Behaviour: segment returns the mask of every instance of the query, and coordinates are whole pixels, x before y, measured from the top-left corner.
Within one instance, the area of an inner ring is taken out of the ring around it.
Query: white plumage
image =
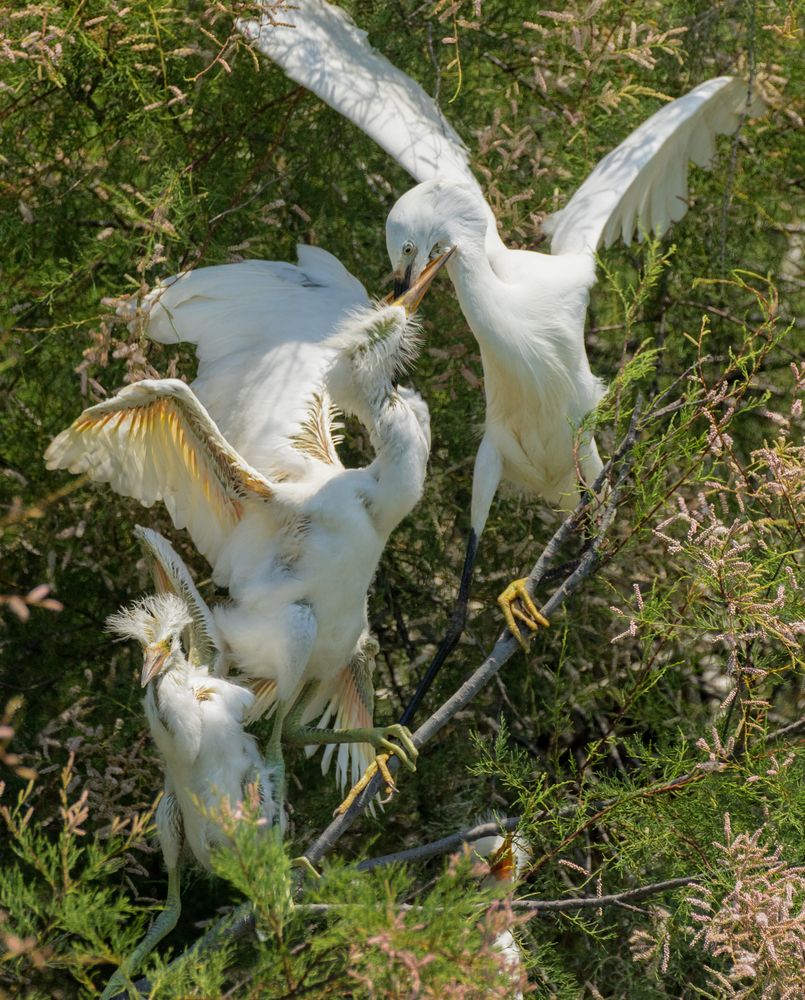
[[[372,307],[358,282],[329,253],[300,247],[300,267],[263,261],[200,270],[171,280],[146,303],[147,331],[160,340],[190,340],[198,346],[200,375],[191,388],[176,380],[145,380],[122,390],[117,396],[88,409],[49,445],[47,466],[84,473],[148,504],[163,499],[177,527],[186,525],[195,543],[212,563],[215,582],[229,591],[231,602],[214,608],[214,621],[233,664],[249,680],[258,697],[250,716],[277,709],[269,754],[282,789],[281,735],[307,745],[339,742],[338,780],[359,777],[373,756],[372,744],[388,749],[388,735],[402,739],[401,757],[412,768],[416,751],[401,728],[372,729],[374,648],[365,614],[367,592],[388,535],[421,496],[430,443],[427,407],[416,393],[396,386],[397,376],[414,349],[414,330],[408,318],[441,264],[432,267],[415,288],[390,305]],[[365,469],[346,469],[336,454],[331,400],[366,423],[376,457]],[[322,716],[345,731],[324,733],[308,724]]]
[[[546,221],[545,228],[552,235],[552,255],[508,249],[499,237],[493,216],[469,167],[467,149],[423,89],[370,46],[364,33],[354,26],[343,11],[320,0],[297,0],[284,16],[294,27],[272,25],[269,18],[241,22],[241,30],[294,80],[307,87],[369,135],[421,183],[400,198],[387,219],[386,237],[398,292],[419,274],[435,249],[456,248],[448,268],[463,311],[481,349],[487,406],[484,435],[475,461],[470,539],[461,598],[493,497],[501,481],[542,497],[565,512],[577,505],[577,467],[588,484],[602,468],[594,440],[589,437],[579,441],[574,455],[574,430],[603,395],[602,383],[590,371],[584,341],[584,324],[590,289],[595,280],[595,249],[621,236],[629,243],[635,231],[661,234],[687,210],[687,162],[709,165],[716,134],[734,131],[747,108],[747,84],[727,77],[710,80],[658,111],[599,163],[565,208]]]
[[[215,626],[183,562],[166,540],[152,530],[136,529],[155,571],[155,583],[162,592],[142,599],[108,618],[107,626],[120,637],[138,640],[145,654],[141,681],[146,690],[144,705],[151,733],[164,763],[164,790],[156,812],[156,826],[168,874],[167,904],[134,952],[123,961],[102,995],[105,1000],[115,995],[158,943],[176,926],[181,910],[179,865],[182,849],[186,844],[199,864],[209,870],[211,847],[228,843],[223,827],[226,812],[232,816],[245,800],[252,801],[269,827],[275,824],[281,836],[285,818],[281,803],[278,812],[272,788],[273,776],[258,751],[254,738],[244,732],[244,715],[255,698],[247,688],[211,672],[210,665],[221,658]],[[184,636],[188,649],[187,656],[182,643]]]
[[[244,732],[244,716],[255,699],[251,691],[230,679],[214,676],[206,663],[193,664],[182,648],[182,632],[193,627],[193,618],[186,602],[173,592],[146,597],[108,618],[108,628],[119,636],[138,640],[144,651],[143,685],[146,689],[144,705],[151,733],[165,766],[165,790],[157,811],[157,827],[167,869],[177,867],[182,844],[186,842],[199,864],[209,870],[211,846],[226,842],[216,817],[224,809],[234,810],[244,800],[248,783],[256,784],[266,819],[273,824],[275,819],[271,780],[252,736]]]

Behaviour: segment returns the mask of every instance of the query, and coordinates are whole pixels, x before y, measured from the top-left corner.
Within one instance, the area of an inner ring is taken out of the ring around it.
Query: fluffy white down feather
[[[271,777],[258,751],[254,738],[243,730],[243,716],[254,698],[250,691],[230,680],[211,676],[205,668],[193,668],[186,661],[179,662],[149,685],[144,702],[151,733],[164,761],[166,792],[173,794],[182,816],[184,836],[196,860],[209,870],[211,846],[226,842],[219,825],[210,813],[220,812],[222,808],[234,809],[243,801],[248,783],[256,783],[262,798],[262,811],[270,826],[277,819],[284,828],[284,809],[276,816]]]
[[[358,656],[368,637],[367,592],[388,535],[421,496],[430,442],[427,406],[414,392],[393,388],[392,377],[413,348],[402,334],[407,322],[404,311],[395,306],[371,307],[362,287],[333,256],[315,248],[299,248],[300,265],[256,261],[200,270],[169,280],[149,298],[139,319],[148,334],[163,341],[187,340],[197,345],[200,375],[191,388],[172,379],[138,383],[87,412],[53,442],[47,453],[49,467],[79,469],[147,503],[163,498],[176,525],[186,524],[196,545],[211,560],[215,582],[229,591],[231,601],[214,609],[214,620],[235,667],[263,688],[259,702],[262,709],[293,702],[310,681],[321,684],[320,710],[348,728],[365,724],[366,708],[348,689],[343,696],[361,718],[352,720],[332,691],[332,681]],[[365,469],[345,469],[334,448],[329,380],[340,404],[365,421],[377,456]],[[102,423],[111,412],[154,396],[171,403],[158,422],[127,416],[119,425]],[[338,780],[369,764],[369,748],[360,745],[338,753]],[[349,351],[352,362],[331,374],[334,359]]]
[[[164,794],[157,811],[157,828],[167,868],[176,868],[183,843],[187,843],[197,861],[205,868],[210,868],[210,846],[226,841],[215,815],[225,809],[234,810],[243,800],[249,784],[256,786],[261,812],[271,826],[275,821],[284,829],[284,809],[277,809],[271,775],[259,753],[254,738],[244,731],[244,717],[254,700],[252,692],[232,680],[212,675],[206,663],[190,663],[182,646],[182,635],[189,631],[191,647],[203,648],[197,636],[198,616],[184,598],[171,591],[143,598],[109,617],[107,625],[118,636],[137,640],[146,652],[162,652],[163,658],[156,675],[147,684],[144,706],[149,727],[164,764],[165,777]],[[165,540],[153,533],[163,544],[152,547],[158,564],[171,572],[178,563],[185,575],[188,569]]]

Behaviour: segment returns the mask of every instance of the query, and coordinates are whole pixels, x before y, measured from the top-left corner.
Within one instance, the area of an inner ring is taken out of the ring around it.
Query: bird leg
[[[397,756],[402,764],[410,771],[415,771],[418,751],[413,742],[410,731],[405,725],[395,724],[384,727],[367,727],[333,730],[302,724],[300,720],[309,699],[309,692],[303,692],[293,709],[286,716],[284,727],[284,736],[291,743],[302,746],[347,743],[367,743],[381,751],[345,800],[348,806],[379,769],[386,782],[387,794],[391,794],[397,789],[386,762],[392,754]]]
[[[130,956],[123,961],[108,983],[100,1000],[108,1000],[125,991],[131,977],[138,969],[146,957],[152,952],[159,942],[175,928],[181,912],[180,879],[178,866],[168,870],[168,890],[165,907],[156,919],[146,935]]]
[[[471,528],[469,534],[458,595],[447,631],[422,679],[400,718],[400,725],[408,726],[443,664],[457,644],[465,628],[467,617],[469,593],[479,542],[478,534]]]
[[[395,783],[388,767],[389,753],[377,754],[374,761],[367,768],[363,775],[351,789],[343,801],[334,812],[334,815],[341,815],[347,812],[357,798],[371,782],[379,771],[385,782],[385,798],[383,802],[387,802],[397,789]]]
[[[273,790],[276,808],[274,812],[276,829],[283,830],[284,826],[283,820],[285,805],[285,764],[282,746],[282,739],[288,713],[287,703],[278,701],[275,713],[273,726],[266,750],[265,762],[273,777]]]
[[[290,719],[286,724],[285,735],[289,742],[300,746],[348,743],[368,743],[376,749],[387,751],[379,755],[386,759],[393,754],[397,756],[402,764],[412,772],[416,770],[415,762],[419,752],[413,742],[411,734],[407,727],[397,724],[381,727],[370,727],[339,730],[332,730],[292,723]],[[379,765],[381,773],[388,774],[388,782],[393,786],[390,773],[383,771],[383,765]],[[392,738],[398,740],[400,744],[392,742]]]
[[[519,620],[532,632],[536,632],[540,626],[545,628],[549,627],[549,622],[538,610],[527,588],[528,578],[521,578],[513,581],[497,598],[497,602],[502,611],[507,626],[525,652],[528,650],[528,645],[520,630],[515,619]],[[518,600],[523,607],[515,605]]]

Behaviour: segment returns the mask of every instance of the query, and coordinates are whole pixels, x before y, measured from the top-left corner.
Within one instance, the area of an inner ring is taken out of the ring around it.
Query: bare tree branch
[[[702,874],[678,877],[608,895],[572,897],[548,900],[526,899],[516,899],[511,901],[511,910],[533,914],[555,912],[570,912],[585,909],[595,909],[632,903],[679,888],[698,883],[703,879]],[[336,910],[348,908],[349,904],[309,903],[300,903],[295,906],[301,912],[312,915],[324,914]],[[394,910],[406,912],[425,909],[417,904],[398,903],[394,906]]]
[[[499,822],[495,821],[487,822],[442,838],[438,840],[409,849],[398,852],[364,860],[356,866],[359,871],[369,871],[375,868],[391,864],[425,860],[435,856],[456,851],[464,844],[469,844],[488,836],[494,836],[504,831],[509,832],[515,830],[522,817],[515,816],[503,819]]]
[[[614,480],[598,526],[598,533],[582,555],[574,569],[540,610],[545,617],[550,618],[594,571],[598,566],[600,546],[615,516],[620,495],[631,467],[629,456],[636,436],[641,407],[638,403],[633,413],[629,429],[623,441],[604,468],[589,492],[582,497],[575,511],[562,523],[544,549],[528,578],[527,587],[531,593],[542,579],[564,543],[575,533],[592,499],[603,489],[605,484]],[[451,721],[457,713],[466,707],[484,686],[520,648],[518,642],[507,630],[501,634],[490,655],[462,686],[427,719],[413,734],[414,745],[420,749]],[[328,826],[304,854],[314,865],[327,853],[368,806],[383,784],[383,778],[378,773],[347,811]],[[395,773],[400,763],[393,756],[388,762],[390,770]]]
[[[702,875],[694,875],[675,878],[604,896],[589,896],[552,900],[537,900],[521,899],[512,901],[512,909],[534,913],[571,911],[590,908],[595,909],[638,901],[680,887],[696,883],[701,880]]]

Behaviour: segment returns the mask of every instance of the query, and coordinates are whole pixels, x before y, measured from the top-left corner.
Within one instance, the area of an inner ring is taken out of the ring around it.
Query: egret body
[[[227,841],[219,823],[222,810],[233,810],[250,795],[250,786],[268,825],[284,826],[284,816],[277,817],[272,789],[272,778],[259,753],[254,738],[244,732],[244,717],[255,698],[247,688],[216,674],[211,668],[222,651],[211,646],[217,637],[208,609],[195,589],[185,565],[165,539],[145,528],[137,532],[156,568],[155,579],[167,592],[145,598],[109,617],[108,627],[120,637],[138,640],[144,653],[141,682],[146,691],[144,704],[151,734],[162,758],[165,772],[164,790],[156,812],[157,831],[168,874],[168,895],[165,907],[141,943],[123,963],[102,994],[106,998],[115,995],[163,937],[175,927],[181,910],[179,865],[182,848],[186,845],[202,868],[210,869],[210,849]]]
[[[374,643],[367,626],[367,592],[389,534],[421,496],[430,442],[427,407],[416,393],[397,385],[397,378],[416,348],[410,316],[442,263],[434,263],[404,295],[389,305],[343,308],[344,293],[355,301],[357,283],[329,253],[310,254],[320,268],[313,274],[265,261],[199,271],[174,281],[150,308],[158,338],[195,339],[200,355],[199,380],[192,388],[177,380],[144,380],[87,410],[51,443],[46,455],[49,467],[82,472],[147,505],[163,500],[177,527],[185,527],[211,564],[215,582],[229,591],[230,602],[214,608],[214,620],[231,661],[257,696],[250,715],[275,712],[267,759],[274,770],[278,815],[283,806],[282,738],[310,747],[329,745],[322,765],[326,767],[338,743],[338,781],[356,780],[379,748],[394,753],[412,770],[417,752],[404,726],[372,727]],[[333,402],[365,423],[376,454],[366,468],[345,469],[336,452]],[[309,327],[300,325],[305,314],[294,307],[312,296],[319,301],[308,309]],[[280,281],[253,283],[255,272],[265,279],[267,271]],[[221,310],[231,318],[228,327],[218,323]],[[209,402],[212,413],[203,406],[196,390]]]
[[[590,435],[574,441],[579,423],[602,397],[603,385],[591,372],[584,343],[584,324],[590,288],[595,280],[595,251],[621,237],[628,243],[636,232],[662,234],[686,212],[688,161],[710,165],[716,134],[733,133],[749,110],[746,82],[726,76],[708,80],[655,113],[600,162],[563,209],[546,219],[543,227],[552,237],[550,254],[506,248],[498,234],[495,218],[473,173],[465,144],[421,87],[378,52],[342,10],[321,0],[298,0],[286,14],[292,28],[275,24],[270,17],[239,22],[240,30],[291,77],[360,127],[420,183],[397,201],[387,220],[386,238],[398,293],[416,278],[433,254],[453,247],[449,269],[464,315],[481,348],[486,398],[485,428],[474,466],[470,533],[458,601],[449,631],[403,719],[406,723],[464,628],[471,575],[479,539],[501,480],[528,494],[539,495],[564,512],[577,505],[579,475],[589,485],[602,469],[596,446]],[[533,631],[543,623],[523,580],[516,580],[498,599],[509,627],[525,648],[516,619]]]

